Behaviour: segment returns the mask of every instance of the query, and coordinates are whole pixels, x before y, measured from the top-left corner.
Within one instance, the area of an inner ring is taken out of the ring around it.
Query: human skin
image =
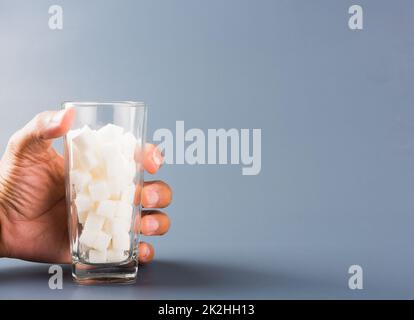
[[[57,263],[70,263],[71,259],[69,242],[65,191],[64,158],[52,148],[53,139],[61,138],[66,134],[74,120],[76,113],[74,109],[69,109],[58,111],[47,111],[39,114],[24,127],[15,133],[10,139],[5,152],[0,162],[0,257],[6,257],[38,262]],[[136,194],[141,194],[141,199],[144,209],[140,225],[141,233],[150,236],[163,235],[168,231],[170,224],[169,216],[156,208],[163,208],[169,205],[172,199],[172,192],[169,186],[161,181],[145,182],[143,190]],[[160,169],[163,161],[162,155],[154,145],[148,144],[145,149],[144,167],[147,172],[154,174]],[[148,263],[154,258],[154,249],[149,243],[139,242],[139,263]]]

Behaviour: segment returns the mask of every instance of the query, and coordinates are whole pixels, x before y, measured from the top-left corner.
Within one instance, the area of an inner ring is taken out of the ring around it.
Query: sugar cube
[[[119,154],[114,154],[110,156],[106,156],[105,159],[106,171],[108,178],[112,178],[121,175],[125,174],[125,168],[127,164],[127,160],[121,155],[123,154],[117,153]]]
[[[108,185],[105,181],[99,181],[97,182],[91,183],[88,188],[90,195],[91,199],[94,201],[102,201],[110,198],[110,193]]]
[[[135,196],[136,188],[135,184],[131,184],[129,185],[123,189],[121,196],[121,201],[126,203],[129,204],[133,204]]]
[[[104,251],[109,247],[111,240],[112,236],[102,231],[98,231],[94,240],[92,247],[93,248],[100,251]]]
[[[69,148],[71,148],[70,159],[71,169],[74,170],[83,170],[82,160],[81,158],[81,154],[78,149],[75,145],[73,145]]]
[[[89,249],[89,262],[92,263],[105,263],[107,260],[107,251],[100,251],[91,249],[90,251]]]
[[[79,243],[84,245],[88,247],[93,247],[97,234],[97,232],[93,230],[89,230],[84,228],[79,238]]]
[[[82,132],[82,129],[79,128],[79,129],[70,130],[69,133],[68,131],[66,137],[68,142],[72,142],[73,139]]]
[[[131,204],[121,201],[118,203],[118,207],[116,212],[115,213],[115,217],[118,217],[126,219],[127,221],[131,221],[132,216],[133,212],[133,208]]]
[[[120,218],[115,217],[112,221],[112,230],[114,234],[116,234],[122,232],[129,232],[131,228],[131,221],[130,219]]]
[[[88,214],[88,212],[86,211],[82,211],[84,212],[77,211],[78,217],[78,223],[82,224],[83,225],[85,224]]]
[[[112,219],[106,219],[102,229],[105,233],[113,235],[112,234]]]
[[[93,150],[89,150],[87,151],[83,151],[79,157],[78,155],[79,160],[81,163],[82,168],[85,170],[92,170],[98,166],[99,166],[100,163],[98,158],[94,151]]]
[[[100,163],[91,170],[90,169],[90,173],[91,175],[93,180],[105,180],[106,178],[106,170],[104,165],[101,161]]]
[[[135,178],[137,170],[137,166],[135,161],[133,160],[132,160],[128,162],[126,172],[127,172],[127,176],[128,182],[129,183],[133,182]]]
[[[119,141],[110,141],[112,142],[107,142],[102,144],[100,149],[101,151],[101,155],[104,160],[108,159],[121,153],[121,145]]]
[[[100,202],[96,211],[97,215],[102,216],[108,218],[113,218],[118,208],[118,202],[116,201],[110,200],[106,200],[101,202]]]
[[[90,197],[84,194],[80,193],[76,195],[75,204],[78,212],[84,212],[90,210],[94,204]]]
[[[97,136],[101,143],[109,142],[110,141],[119,140],[122,135],[124,130],[122,127],[111,124],[107,124],[107,125],[101,128],[97,131]]]
[[[84,191],[87,187],[87,186],[92,179],[92,175],[88,172],[84,172],[79,170],[72,170],[70,173],[70,179],[71,183],[74,187],[76,192],[78,193]]]
[[[92,150],[97,144],[97,140],[95,132],[88,127],[89,126],[84,126],[77,135],[73,137],[72,141],[73,143],[79,150],[83,152],[88,149]]]
[[[130,236],[128,232],[120,232],[122,233],[115,234],[112,239],[112,249],[118,251],[125,251],[130,249]]]
[[[125,157],[129,160],[133,160],[135,155],[135,151],[137,146],[137,140],[133,134],[129,132],[128,132],[123,135],[122,140],[121,147],[122,145],[122,151]]]
[[[100,231],[102,228],[105,222],[105,217],[101,216],[98,215],[93,213],[89,213],[86,219],[86,220],[83,233],[84,232],[87,230],[90,231]]]
[[[109,191],[111,195],[110,199],[113,200],[119,200],[121,196],[121,194],[123,187],[123,181],[121,177],[119,176],[118,176],[107,180]]]
[[[124,232],[129,232],[131,227],[131,222],[124,218],[116,218],[116,217],[112,219],[106,219],[105,223],[103,227],[103,231],[114,236],[115,235]]]

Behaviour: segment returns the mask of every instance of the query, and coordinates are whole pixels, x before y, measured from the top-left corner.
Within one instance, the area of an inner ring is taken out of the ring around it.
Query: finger
[[[52,139],[58,138],[66,134],[69,130],[75,118],[75,109],[70,108],[58,111],[49,111],[43,112],[37,115],[27,124],[13,135],[9,143],[9,147],[11,147],[17,151],[20,151],[29,147],[37,147],[46,148],[50,146],[52,142]]]
[[[153,181],[149,182],[145,182],[142,193],[142,205],[146,208],[162,208],[166,207],[171,203],[172,199],[172,191],[168,184],[162,181]]]
[[[149,263],[154,257],[154,250],[153,246],[145,242],[140,242],[138,246],[139,260],[140,263]]]
[[[136,229],[135,231],[136,233],[140,232],[145,235],[148,236],[163,235],[167,233],[170,227],[170,220],[167,214],[163,212],[155,210],[149,211],[143,211],[141,219],[137,218]]]
[[[158,147],[153,144],[151,144],[147,143],[145,146],[144,157],[143,161],[144,169],[151,174],[155,173],[159,170],[162,165],[164,161],[164,157],[163,157],[161,152]]]
[[[50,119],[40,131],[39,134],[42,139],[55,139],[64,136],[70,129],[76,116],[76,112],[74,108],[68,108],[55,112],[53,111]]]

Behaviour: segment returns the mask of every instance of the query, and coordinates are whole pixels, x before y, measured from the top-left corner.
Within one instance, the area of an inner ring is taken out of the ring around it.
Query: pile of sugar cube
[[[124,128],[109,124],[95,131],[88,126],[75,130],[71,130],[67,135],[67,140],[70,151],[70,183],[72,191],[73,202],[80,226],[78,229],[81,233],[79,239],[79,255],[89,263],[112,263],[124,261],[128,256],[131,245],[133,209],[136,186],[135,181],[137,166],[135,159],[135,154],[138,141],[132,133],[124,132]]]

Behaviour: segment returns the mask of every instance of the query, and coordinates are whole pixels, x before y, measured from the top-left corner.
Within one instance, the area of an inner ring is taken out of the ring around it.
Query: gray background
[[[168,165],[155,177],[168,181],[175,190],[175,199],[168,211],[173,221],[170,234],[152,241],[156,248],[156,262],[141,269],[139,284],[128,287],[80,287],[72,284],[67,268],[63,291],[48,290],[48,266],[0,259],[0,298],[7,298],[304,298],[414,298],[414,260],[413,256],[414,124],[413,96],[414,70],[414,3],[410,1],[356,1],[364,7],[364,31],[355,32],[348,29],[348,9],[355,1],[199,0],[95,1],[54,1],[0,0],[0,144],[3,149],[9,136],[37,113],[45,109],[56,109],[64,100],[143,100],[150,104],[150,136],[156,128],[175,128],[175,120],[184,120],[187,128],[262,128],[262,171],[259,176],[243,177],[239,166],[204,166]],[[51,32],[48,27],[48,7],[58,3],[64,7],[64,30]],[[348,266],[359,263],[364,269],[364,291],[348,290]]]

